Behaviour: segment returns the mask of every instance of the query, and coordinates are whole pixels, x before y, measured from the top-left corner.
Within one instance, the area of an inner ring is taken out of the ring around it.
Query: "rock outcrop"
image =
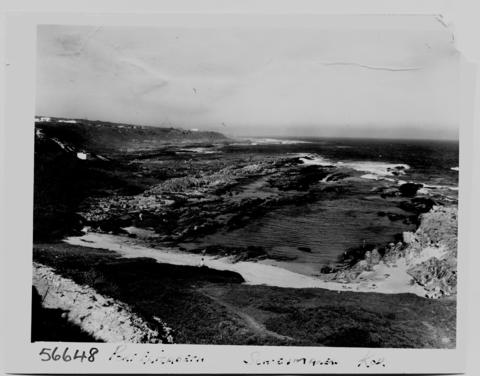
[[[415,234],[404,237],[408,241],[405,253],[406,260],[409,266],[408,273],[411,275],[415,282],[423,286],[428,292],[428,297],[439,297],[451,295],[456,293],[457,277],[457,235],[458,231],[457,206],[451,206],[447,207],[441,206],[434,206],[431,211],[422,215],[420,219],[421,223]]]
[[[403,232],[403,241],[388,244],[381,254],[377,248],[366,251],[362,259],[351,266],[335,272],[334,280],[346,282],[353,282],[365,272],[372,272],[377,265],[381,265],[394,268],[401,264],[406,266],[406,272],[412,278],[411,282],[421,286],[425,291],[425,296],[429,298],[439,298],[456,294],[457,278],[457,206],[434,206],[430,211],[421,215],[419,228],[414,232]]]
[[[423,187],[423,184],[411,183],[405,183],[401,185],[400,184],[399,191],[402,196],[409,197],[414,197],[419,189]]]

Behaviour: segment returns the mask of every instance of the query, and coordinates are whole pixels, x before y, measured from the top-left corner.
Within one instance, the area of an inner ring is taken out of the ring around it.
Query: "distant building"
[[[83,152],[77,152],[77,158],[81,160],[87,160],[88,154]]]

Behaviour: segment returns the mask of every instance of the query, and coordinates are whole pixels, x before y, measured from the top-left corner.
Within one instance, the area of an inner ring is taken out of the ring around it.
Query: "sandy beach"
[[[399,261],[395,267],[380,263],[370,272],[363,272],[358,278],[359,282],[345,283],[326,281],[318,278],[297,273],[278,267],[259,262],[242,261],[234,263],[227,257],[204,256],[198,254],[186,253],[174,248],[150,248],[139,245],[122,236],[96,233],[88,233],[82,236],[65,238],[65,242],[69,244],[102,249],[113,251],[126,258],[145,257],[154,258],[157,262],[175,265],[200,266],[203,258],[205,266],[213,269],[237,272],[244,278],[246,284],[271,286],[289,288],[320,288],[337,291],[375,292],[388,294],[409,293],[424,297],[426,292],[421,286],[410,283],[411,278],[407,273],[407,267],[404,261]]]

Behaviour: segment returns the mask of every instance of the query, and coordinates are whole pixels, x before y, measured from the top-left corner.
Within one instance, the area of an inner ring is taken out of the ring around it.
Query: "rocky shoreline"
[[[272,260],[283,262],[294,260],[295,256],[277,255],[259,246],[195,245],[194,240],[223,229],[229,231],[245,226],[252,220],[284,205],[301,205],[345,191],[344,181],[357,178],[344,169],[329,165],[314,165],[304,162],[302,156],[270,157],[261,160],[245,161],[203,174],[168,179],[136,195],[90,198],[83,202],[78,213],[81,217],[84,231],[122,235],[137,239],[139,243],[152,247],[169,245],[189,253],[227,257],[234,262]],[[417,232],[401,234],[396,241],[384,246],[363,246],[347,250],[338,264],[323,266],[320,278],[341,283],[355,283],[373,278],[378,279],[378,275],[366,277],[378,265],[395,268],[398,260],[404,262],[413,283],[418,284],[425,288],[425,297],[436,298],[456,294],[456,245],[449,244],[457,237],[455,206],[439,192],[426,192],[423,184],[400,181],[396,184],[386,183],[372,191],[410,214],[379,211],[378,217],[386,216],[391,221],[402,221],[407,224],[416,224]],[[443,233],[445,238],[433,240],[436,244],[431,245],[430,235],[423,234],[438,231],[438,226],[451,227],[452,231]],[[439,255],[422,259],[423,255],[436,250]],[[299,247],[300,252],[311,252],[309,247]],[[442,247],[446,247],[448,255],[440,255]],[[404,173],[402,169],[395,173],[399,175]],[[434,226],[431,218],[437,218]]]
[[[349,195],[342,181],[354,178],[346,172],[330,166],[303,165],[299,157],[272,157],[265,160],[225,167],[221,170],[196,176],[172,178],[151,187],[137,195],[115,195],[87,199],[82,204],[78,213],[81,217],[82,226],[87,226],[90,231],[138,236],[124,229],[132,227],[146,229],[156,236],[150,237],[149,241],[175,244],[186,243],[223,229],[230,231],[244,226],[254,219],[262,216],[274,209],[290,205],[302,205],[335,196],[341,193]],[[420,213],[428,211],[436,202],[424,197],[412,197],[403,195],[404,187],[411,183],[407,183],[393,188],[382,188],[380,194],[398,201],[398,205],[401,209],[411,212],[409,216],[386,212],[379,212],[378,216],[386,216],[393,221],[401,220],[405,223],[415,223]],[[234,250],[224,247],[222,251],[230,253]],[[211,246],[206,251],[214,251],[217,247]],[[244,254],[252,251],[244,249]]]
[[[412,279],[412,284],[416,283],[426,289],[425,298],[438,298],[456,295],[457,277],[457,206],[434,206],[430,211],[421,215],[419,219],[420,224],[416,232],[404,232],[402,241],[391,243],[382,249],[375,248],[365,251],[364,256],[359,260],[338,270],[331,268],[325,271],[331,273],[331,280],[347,283],[355,283],[366,273],[371,272],[382,265],[395,268],[402,261],[407,267],[407,272]]]
[[[275,207],[296,203],[307,202],[314,199],[312,191],[307,191],[309,186],[327,175],[328,171],[320,167],[308,168],[300,173],[293,167],[299,164],[297,158],[271,158],[257,163],[247,163],[227,167],[209,174],[196,175],[170,179],[149,188],[138,195],[130,196],[115,196],[92,199],[85,201],[78,214],[84,219],[85,224],[99,231],[121,233],[122,227],[134,226],[149,227],[161,236],[160,241],[187,241],[194,237],[217,231],[220,227],[235,228]],[[283,187],[280,178],[287,174],[289,187]],[[265,188],[259,195],[257,188]]]

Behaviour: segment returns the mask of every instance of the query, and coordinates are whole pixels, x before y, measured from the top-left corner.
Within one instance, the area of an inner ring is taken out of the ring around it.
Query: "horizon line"
[[[368,137],[358,136],[339,135],[321,136],[317,136],[313,135],[309,136],[284,135],[280,136],[274,134],[254,135],[233,135],[228,132],[222,130],[208,129],[199,129],[200,132],[216,132],[232,138],[265,138],[288,139],[295,139],[299,140],[306,139],[359,139],[398,140],[413,141],[417,140],[444,141],[460,141],[460,137],[437,138],[425,137],[421,137],[411,138],[402,136],[390,138],[392,137],[372,136]],[[60,116],[38,115],[34,115],[34,118],[43,118],[41,117],[68,120],[79,120],[77,121],[85,120],[91,122],[101,122],[113,124],[119,124],[155,128],[174,128],[188,130],[196,129],[195,127],[191,128],[179,125],[149,125],[131,122],[123,122],[107,120],[95,119],[66,117]],[[303,127],[300,124],[299,127]],[[337,125],[340,127],[343,125]]]

